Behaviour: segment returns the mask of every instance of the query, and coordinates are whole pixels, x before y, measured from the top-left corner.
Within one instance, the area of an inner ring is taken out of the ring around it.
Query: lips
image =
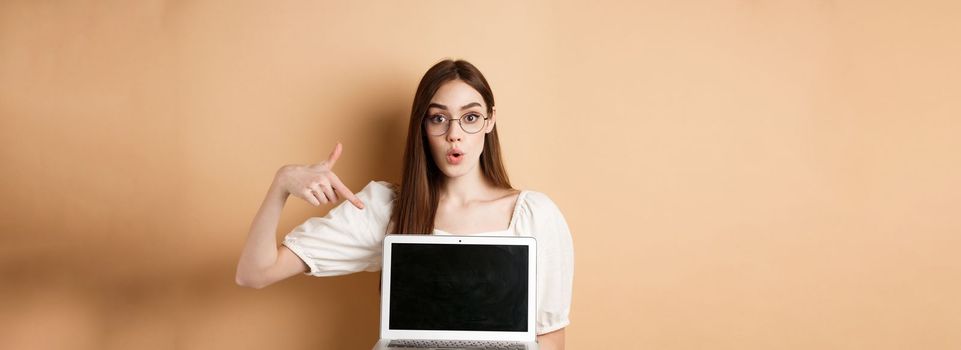
[[[447,162],[453,165],[457,165],[463,160],[464,156],[464,152],[458,148],[453,148],[447,152],[446,158]]]

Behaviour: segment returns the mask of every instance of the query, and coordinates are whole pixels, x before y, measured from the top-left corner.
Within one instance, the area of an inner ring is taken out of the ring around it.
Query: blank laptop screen
[[[528,303],[528,246],[518,245],[469,245],[402,243],[392,243],[389,329],[418,330],[499,331],[526,331]]]

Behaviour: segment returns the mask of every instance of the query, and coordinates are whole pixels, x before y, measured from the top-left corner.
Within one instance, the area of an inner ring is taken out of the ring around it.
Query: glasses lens
[[[440,116],[433,117],[429,117],[424,120],[425,128],[428,133],[433,136],[437,136],[442,135],[446,133],[450,122],[447,118]]]
[[[476,133],[480,131],[484,127],[485,121],[480,115],[470,114],[465,116],[460,119],[460,123],[464,131],[468,133]]]

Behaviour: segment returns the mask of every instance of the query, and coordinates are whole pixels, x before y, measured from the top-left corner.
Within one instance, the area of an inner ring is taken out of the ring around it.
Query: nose
[[[464,131],[462,129],[459,125],[454,125],[455,122],[459,123],[459,120],[452,120],[449,122],[447,136],[446,134],[447,141],[452,143],[461,141],[463,136]]]

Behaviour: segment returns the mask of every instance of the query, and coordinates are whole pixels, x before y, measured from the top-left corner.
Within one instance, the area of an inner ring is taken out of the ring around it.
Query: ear
[[[489,117],[487,128],[484,133],[489,133],[493,130],[496,120],[496,107],[492,106],[490,118]]]

